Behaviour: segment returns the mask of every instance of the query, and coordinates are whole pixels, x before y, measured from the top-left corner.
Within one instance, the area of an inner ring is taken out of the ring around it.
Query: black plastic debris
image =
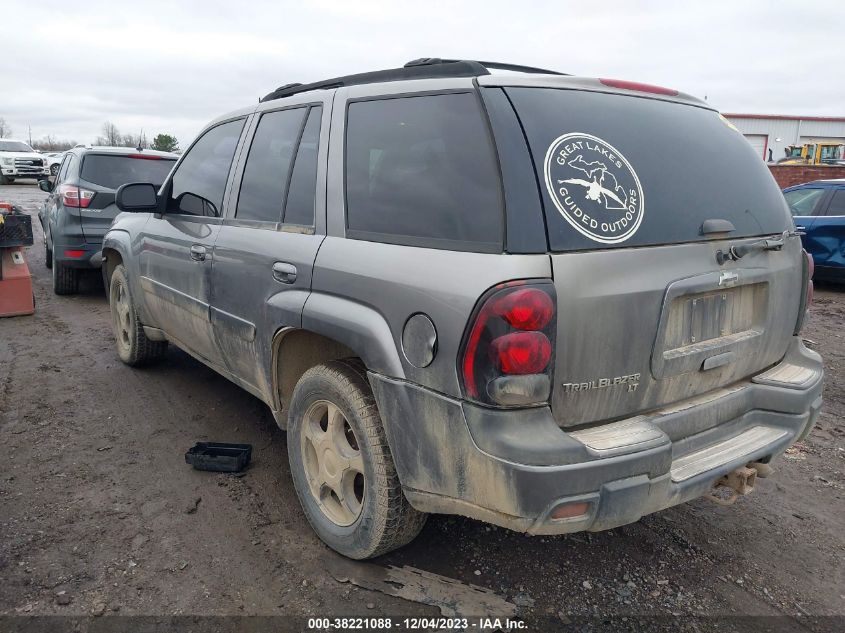
[[[206,442],[197,442],[185,455],[185,461],[198,470],[222,472],[241,472],[251,461],[252,444],[241,444]]]

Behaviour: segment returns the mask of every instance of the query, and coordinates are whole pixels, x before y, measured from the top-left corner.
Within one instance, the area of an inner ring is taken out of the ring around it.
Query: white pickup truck
[[[18,178],[33,178],[37,180],[46,178],[51,174],[43,156],[37,152],[25,142],[11,139],[0,139],[0,184],[9,184]]]

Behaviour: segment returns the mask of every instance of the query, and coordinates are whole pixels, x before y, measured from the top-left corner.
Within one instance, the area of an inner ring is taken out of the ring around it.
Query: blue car
[[[804,248],[812,255],[815,265],[814,279],[845,282],[845,179],[815,181],[786,188],[783,192],[792,213],[797,228],[806,233],[802,238]]]

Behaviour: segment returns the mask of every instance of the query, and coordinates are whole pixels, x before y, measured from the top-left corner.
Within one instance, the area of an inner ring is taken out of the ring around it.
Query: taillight
[[[86,208],[90,205],[91,201],[95,195],[95,192],[77,187],[72,185],[60,185],[58,192],[62,198],[63,205],[69,207]]]
[[[598,80],[603,84],[612,87],[635,91],[666,95],[671,96],[676,96],[679,94],[677,90],[638,82],[602,78]]]
[[[482,297],[469,324],[464,341],[460,370],[464,391],[468,398],[486,404],[501,406],[519,406],[547,402],[550,394],[555,334],[555,293],[553,283],[544,281],[535,282],[517,281],[496,286]]]
[[[812,304],[814,295],[814,285],[812,279],[815,267],[813,257],[806,250],[802,250],[802,265],[803,275],[802,292],[798,318],[794,333],[795,335],[799,334],[806,322],[808,312],[809,308]]]
[[[510,333],[494,339],[491,344],[494,351],[500,369],[503,374],[521,375],[543,373],[547,367],[551,356],[551,344],[547,336],[540,332],[532,331]]]

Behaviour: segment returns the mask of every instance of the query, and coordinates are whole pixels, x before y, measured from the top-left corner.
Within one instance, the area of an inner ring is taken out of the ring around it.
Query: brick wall
[[[845,166],[818,166],[796,165],[768,165],[779,186],[782,188],[815,180],[845,178]]]

